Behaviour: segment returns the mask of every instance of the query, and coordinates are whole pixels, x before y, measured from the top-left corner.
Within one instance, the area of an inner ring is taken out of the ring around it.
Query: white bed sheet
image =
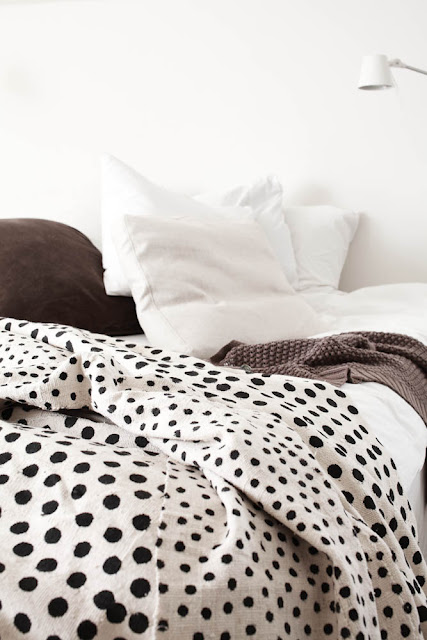
[[[346,383],[342,389],[354,399],[354,403],[359,409],[365,425],[372,431],[386,448],[394,460],[400,476],[402,485],[408,496],[417,519],[421,547],[427,558],[427,514],[425,510],[424,479],[424,465],[427,442],[427,429],[422,419],[409,404],[389,388],[377,383],[364,383],[356,385]],[[329,331],[318,336],[349,331],[362,330],[395,332],[407,334],[427,344],[427,284],[398,284],[369,287],[348,293],[322,288],[304,291],[303,296],[316,310],[328,318]],[[140,345],[148,344],[146,337],[142,334],[124,337],[127,343],[133,342]]]
[[[320,335],[359,330],[396,332],[410,335],[427,345],[427,284],[415,283],[413,284],[397,284],[368,287],[348,293],[327,289],[318,288],[304,292],[304,297],[318,312],[328,316],[329,332]],[[387,387],[374,383],[365,383],[360,385],[344,385],[346,391],[353,396],[363,411],[365,419],[378,438],[388,449],[394,459],[399,470],[404,488],[409,491],[423,465],[427,443],[427,430],[421,417],[399,396]]]
[[[360,289],[347,293],[325,287],[314,288],[302,292],[303,297],[320,313],[326,316],[328,323],[329,333],[337,332],[361,330],[393,332],[407,334],[427,344],[427,284],[419,283],[408,283],[373,286]]]
[[[358,385],[344,384],[343,389],[354,398],[355,403],[360,409],[366,424],[388,450],[395,462],[404,487],[416,516],[421,547],[427,558],[427,511],[425,507],[425,455],[427,444],[427,428],[420,416],[397,394],[387,387],[376,383],[365,383]],[[304,297],[318,312],[327,316],[331,330],[322,335],[357,330],[394,332],[409,335],[427,344],[427,284],[419,283],[383,285],[363,288],[349,293],[321,288],[304,291]]]

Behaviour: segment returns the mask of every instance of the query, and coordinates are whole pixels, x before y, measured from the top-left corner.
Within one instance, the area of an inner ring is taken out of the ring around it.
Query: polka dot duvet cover
[[[215,367],[208,362],[66,327],[1,319],[0,332],[0,640],[23,638],[41,640],[154,638],[200,640],[335,638],[370,639],[421,638],[427,627],[425,584],[426,567],[419,549],[413,515],[398,478],[394,464],[376,438],[365,427],[356,407],[345,393],[325,383],[282,376],[265,376]]]

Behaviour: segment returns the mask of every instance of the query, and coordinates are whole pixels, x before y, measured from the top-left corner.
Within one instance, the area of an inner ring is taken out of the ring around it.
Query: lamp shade
[[[362,63],[358,88],[365,90],[377,90],[390,88],[394,86],[394,81],[390,69],[389,63],[386,55],[380,54],[373,54],[375,55],[364,56]]]

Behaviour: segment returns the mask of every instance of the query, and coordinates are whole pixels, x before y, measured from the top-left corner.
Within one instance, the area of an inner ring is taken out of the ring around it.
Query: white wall
[[[356,90],[361,55],[379,51],[427,69],[427,3],[422,0],[67,0],[31,2],[11,0],[0,4],[0,215],[54,218],[67,221],[99,240],[98,151],[107,150],[133,165],[153,179],[180,189],[215,188],[275,171],[284,183],[288,204],[332,203],[365,212],[345,272],[342,285],[347,288],[377,283],[410,280],[427,281],[427,78],[397,69],[399,91],[365,93]]]

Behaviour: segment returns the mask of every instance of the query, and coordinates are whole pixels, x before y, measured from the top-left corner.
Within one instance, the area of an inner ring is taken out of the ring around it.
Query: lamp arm
[[[406,69],[419,73],[426,75],[427,75],[427,71],[419,68],[408,65],[404,63],[399,59],[393,59],[388,61],[390,67],[394,67]]]

